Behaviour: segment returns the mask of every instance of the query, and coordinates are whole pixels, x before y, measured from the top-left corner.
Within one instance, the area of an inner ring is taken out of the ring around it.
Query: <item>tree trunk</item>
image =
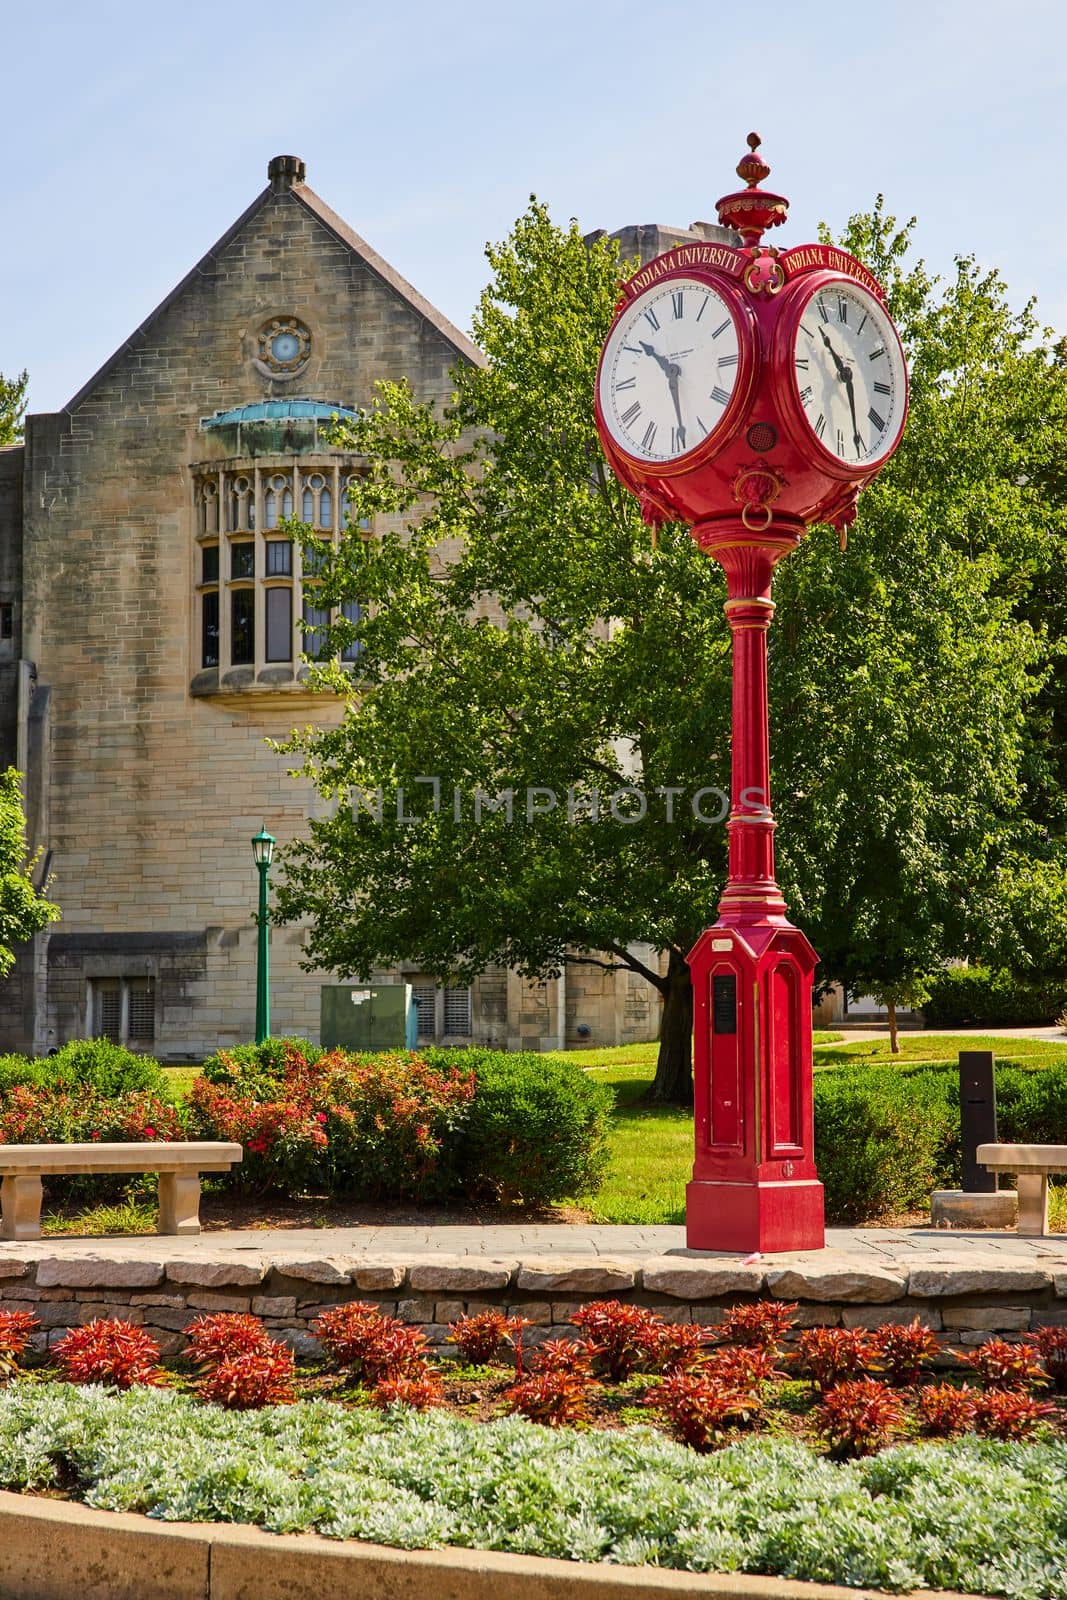
[[[896,1004],[895,1000],[890,999],[886,1001],[888,1024],[890,1035],[891,1054],[895,1055],[899,1053],[899,1046]]]
[[[692,1107],[693,1101],[692,1046],[693,1010],[693,992],[688,965],[681,955],[672,950],[669,960],[661,1022],[659,1049],[655,1078],[644,1098],[649,1103]]]

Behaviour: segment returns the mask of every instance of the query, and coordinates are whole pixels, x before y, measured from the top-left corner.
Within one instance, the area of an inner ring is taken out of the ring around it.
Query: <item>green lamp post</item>
[[[259,873],[259,893],[255,1038],[257,1045],[270,1036],[268,930],[268,875],[276,840],[264,827],[251,841],[254,861]]]

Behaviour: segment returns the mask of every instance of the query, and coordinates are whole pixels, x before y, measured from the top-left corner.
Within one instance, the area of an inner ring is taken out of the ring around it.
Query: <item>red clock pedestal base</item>
[[[810,1250],[824,1247],[823,1186],[817,1180],[789,1181],[760,1180],[746,1184],[693,1179],[686,1187],[687,1244],[689,1248],[744,1254]]]
[[[770,785],[767,686],[767,636],[774,609],[770,593],[774,564],[798,542],[803,528],[794,522],[774,520],[755,534],[736,518],[696,526],[693,537],[725,568],[728,585],[726,607],[733,647],[731,801],[728,875],[715,926],[704,931],[688,958],[693,981],[695,1154],[692,1180],[687,1189],[687,1243],[693,1249],[750,1253],[819,1249],[824,1245],[823,1194],[814,1163],[812,1103],[812,987],[817,957],[805,935],[787,921],[785,903],[775,880]]]

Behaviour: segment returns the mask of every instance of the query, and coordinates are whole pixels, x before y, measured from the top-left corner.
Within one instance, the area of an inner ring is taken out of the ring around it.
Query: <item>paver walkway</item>
[[[630,1259],[673,1255],[723,1265],[749,1259],[732,1253],[692,1252],[686,1248],[684,1227],[581,1226],[517,1224],[513,1225],[359,1226],[336,1228],[216,1230],[192,1237],[146,1235],[111,1238],[50,1237],[28,1244],[0,1244],[0,1261],[7,1254],[147,1257],[162,1262],[240,1252],[272,1257],[368,1256],[412,1260],[440,1255],[501,1260],[556,1255],[570,1259]],[[937,1230],[928,1228],[827,1229],[827,1248],[820,1252],[792,1252],[758,1258],[768,1266],[806,1265],[903,1266],[912,1269],[923,1263],[1023,1265],[1030,1262],[1048,1269],[1067,1269],[1067,1233],[1029,1239],[1010,1232]]]

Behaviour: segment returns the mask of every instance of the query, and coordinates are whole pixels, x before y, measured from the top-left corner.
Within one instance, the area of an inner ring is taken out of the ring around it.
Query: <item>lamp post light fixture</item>
[[[254,861],[259,873],[259,892],[255,1036],[256,1044],[263,1042],[270,1035],[268,912],[268,876],[276,840],[263,826],[251,842]]]

